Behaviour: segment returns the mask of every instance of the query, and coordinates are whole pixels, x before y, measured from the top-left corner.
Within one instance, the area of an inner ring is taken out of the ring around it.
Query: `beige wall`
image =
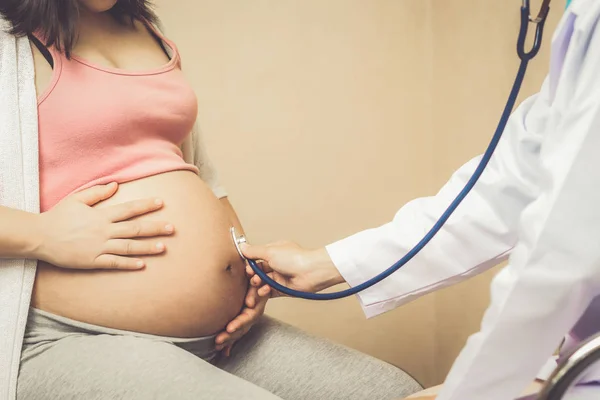
[[[388,222],[400,205],[415,197],[434,193],[454,168],[483,149],[490,137],[516,67],[514,48],[519,1],[507,6],[505,1],[427,0],[159,0],[157,5],[170,35],[179,44],[187,74],[198,93],[201,122],[211,154],[252,241],[257,243],[286,238],[310,247],[320,246],[362,229]],[[288,299],[270,302],[268,313],[314,333],[342,342],[406,369],[427,386],[441,381],[468,334],[475,331],[486,303],[489,278],[489,273],[468,283],[419,300],[367,322],[354,298],[332,303],[311,303]],[[543,77],[547,53],[534,64],[524,91],[531,94]],[[489,34],[489,46],[482,41],[484,31]]]

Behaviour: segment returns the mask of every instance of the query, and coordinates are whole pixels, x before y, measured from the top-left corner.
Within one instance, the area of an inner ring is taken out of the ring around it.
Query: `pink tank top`
[[[38,99],[40,192],[41,212],[48,210],[69,194],[95,185],[116,182],[122,183],[166,172],[178,170],[188,170],[198,173],[198,168],[183,161],[180,146],[191,131],[197,115],[197,99],[180,68],[180,57],[175,45],[154,30],[152,31],[171,48],[172,56],[170,62],[162,67],[146,71],[129,71],[100,66],[75,56],[69,60],[61,53],[52,48],[48,49],[54,61],[53,77],[47,90]]]

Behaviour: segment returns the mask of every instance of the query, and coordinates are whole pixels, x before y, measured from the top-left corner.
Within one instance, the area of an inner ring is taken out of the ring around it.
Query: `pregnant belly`
[[[213,334],[221,330],[241,309],[247,285],[243,262],[237,253],[229,235],[230,220],[225,209],[202,180],[192,172],[178,171],[158,175],[122,184],[115,196],[96,206],[101,207],[149,197],[158,197],[164,200],[164,208],[157,212],[140,217],[140,219],[166,221],[175,225],[175,235],[161,239],[168,250],[163,255],[144,258],[147,267],[138,271],[89,271],[60,269],[40,261],[38,268],[32,301],[34,307],[79,321],[124,330],[175,337],[195,337]]]

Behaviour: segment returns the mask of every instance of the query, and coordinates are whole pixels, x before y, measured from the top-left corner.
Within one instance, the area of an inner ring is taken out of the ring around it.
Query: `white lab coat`
[[[471,336],[448,375],[438,400],[504,400],[516,398],[531,381],[600,290],[600,29],[596,30],[600,14],[600,0],[576,0],[565,14],[553,38],[550,73],[539,93],[525,101],[513,114],[495,154],[480,180],[445,226],[423,251],[398,272],[358,296],[367,316],[373,316],[392,309],[422,295],[466,279],[491,267],[509,257],[509,265],[496,276],[491,287],[491,304],[486,312],[479,332]],[[400,209],[393,221],[379,228],[362,232],[326,247],[345,280],[352,285],[362,283],[393,264],[420,240],[467,182],[478,162],[479,157],[462,166],[436,196],[415,200]]]

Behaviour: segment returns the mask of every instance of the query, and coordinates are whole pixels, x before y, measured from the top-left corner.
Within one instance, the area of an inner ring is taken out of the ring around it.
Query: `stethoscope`
[[[236,235],[235,228],[231,228],[232,239],[240,256],[247,261],[256,274],[267,284],[280,292],[289,296],[313,300],[330,300],[344,298],[358,293],[369,288],[383,280],[401,268],[421,251],[435,236],[475,185],[488,164],[501,138],[521,88],[529,62],[537,55],[541,47],[544,27],[550,8],[550,0],[544,0],[537,18],[533,18],[530,13],[530,0],[523,0],[521,10],[521,23],[517,46],[517,52],[521,62],[515,81],[496,130],[487,149],[474,173],[465,186],[431,229],[425,235],[420,242],[401,259],[392,266],[375,277],[359,285],[343,291],[332,293],[311,293],[294,290],[281,285],[273,280],[264,272],[260,268],[254,260],[247,259],[241,251],[240,245],[246,242],[246,237]],[[536,31],[533,45],[529,53],[525,49],[525,44],[530,23],[536,24]]]

